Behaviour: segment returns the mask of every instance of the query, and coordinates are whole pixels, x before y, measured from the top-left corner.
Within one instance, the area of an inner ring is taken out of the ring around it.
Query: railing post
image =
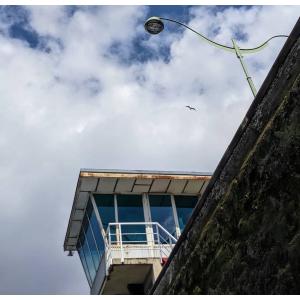
[[[158,229],[157,223],[156,222],[156,227],[157,239],[159,246],[160,260],[162,264],[162,253],[160,239]]]
[[[121,225],[122,224],[118,223],[120,238],[120,242],[121,258],[121,263],[124,263],[124,258],[123,247],[122,236]]]
[[[132,255],[137,255],[136,251],[138,250],[138,257],[144,257],[145,254],[147,258],[148,257],[155,257],[160,258],[161,263],[163,263],[163,258],[169,256],[173,243],[176,243],[177,241],[168,231],[157,222],[117,222],[115,223],[109,223],[106,234],[108,242],[107,243],[107,247],[111,250],[106,251],[107,253],[107,260],[111,259],[110,260],[111,264],[112,264],[113,257],[120,259],[122,265],[125,261],[125,257],[126,258],[132,257]],[[123,236],[134,235],[140,236],[145,233],[135,232],[128,232],[122,233],[122,225],[128,226],[131,225],[136,226],[134,225],[146,226],[151,227],[152,235],[153,247],[149,247],[149,244],[145,244],[144,238],[140,239],[134,239],[132,244],[130,246],[131,239],[123,241]],[[115,241],[111,239],[113,234],[112,231],[111,226],[115,226],[117,241],[115,247],[113,247]],[[157,234],[157,238],[155,238],[155,234]],[[140,246],[141,243],[145,245]],[[160,234],[164,232],[164,235]],[[132,253],[131,250],[135,250]],[[129,251],[127,255],[127,250]],[[159,251],[159,254],[156,252]],[[142,253],[139,251],[143,251]]]
[[[108,246],[106,244],[105,247],[105,266],[106,274],[108,277],[109,273],[108,271],[109,269],[110,264],[111,266],[110,257],[110,250]]]
[[[108,238],[109,246],[111,246],[111,236],[110,223],[108,226]]]

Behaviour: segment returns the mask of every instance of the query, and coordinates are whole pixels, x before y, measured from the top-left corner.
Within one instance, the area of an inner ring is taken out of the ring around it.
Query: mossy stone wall
[[[241,140],[215,184],[185,238],[156,287],[153,294],[300,294],[300,44],[299,39],[290,51],[263,100],[258,107]]]

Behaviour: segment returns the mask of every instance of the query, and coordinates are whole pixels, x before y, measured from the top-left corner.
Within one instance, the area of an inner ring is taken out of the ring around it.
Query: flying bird
[[[188,105],[186,106],[184,107],[186,107],[190,110],[192,110],[196,111],[196,108],[192,107]]]

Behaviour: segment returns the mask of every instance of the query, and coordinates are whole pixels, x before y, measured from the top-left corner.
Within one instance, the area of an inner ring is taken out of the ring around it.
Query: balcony
[[[139,293],[146,293],[153,283],[170,254],[177,241],[170,233],[157,222],[122,222],[120,223],[109,223],[106,233],[106,239],[105,251],[96,274],[96,278],[91,290],[93,294],[100,290],[102,294],[116,294]]]

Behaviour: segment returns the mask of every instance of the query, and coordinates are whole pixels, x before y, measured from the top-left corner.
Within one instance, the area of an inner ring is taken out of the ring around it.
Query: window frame
[[[149,195],[166,195],[170,196],[174,221],[175,221],[176,235],[177,240],[180,236],[182,232],[180,228],[177,210],[175,199],[175,196],[186,196],[197,197],[197,201],[199,201],[199,195],[183,195],[179,194],[163,193],[133,193],[129,192],[127,193],[110,193],[115,196],[114,197],[115,220],[116,223],[120,222],[119,221],[118,200],[118,196],[121,195],[141,195],[142,197],[142,202],[144,214],[144,222],[152,222],[151,210],[150,206]],[[103,234],[102,230],[106,233],[107,228],[103,228],[103,224],[101,232],[103,237],[106,242],[108,242],[106,238],[106,234]],[[109,193],[104,193],[94,192],[90,194],[93,198],[93,195],[104,195]],[[152,241],[153,239],[154,238],[147,239],[148,241],[148,243]],[[102,223],[100,215],[99,214],[101,225]],[[147,237],[149,232],[147,232]]]

